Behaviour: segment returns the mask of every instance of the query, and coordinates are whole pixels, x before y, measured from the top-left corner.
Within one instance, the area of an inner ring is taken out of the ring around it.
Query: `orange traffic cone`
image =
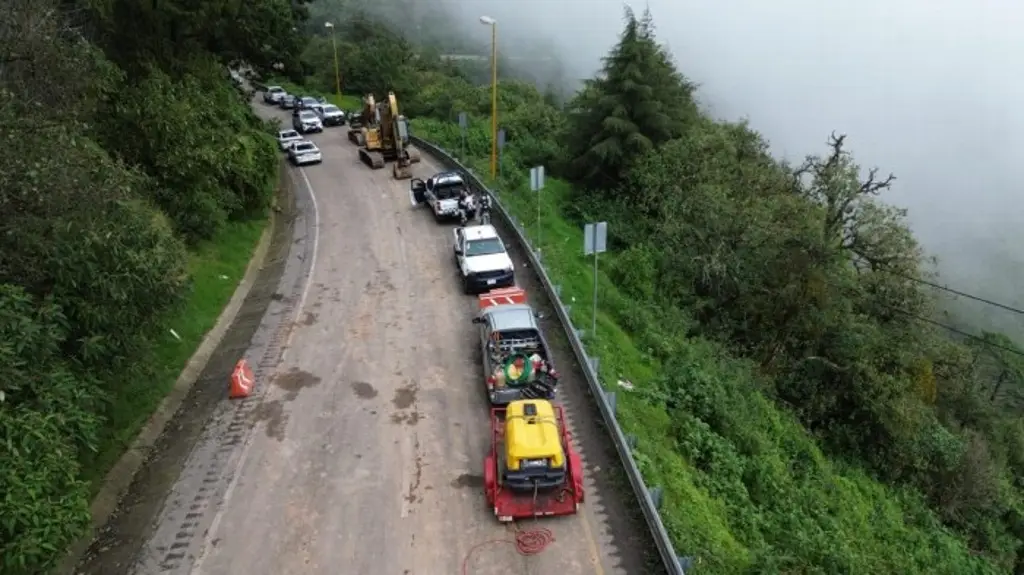
[[[244,358],[237,362],[231,374],[229,390],[229,397],[233,399],[247,397],[252,393],[255,383],[254,373]]]

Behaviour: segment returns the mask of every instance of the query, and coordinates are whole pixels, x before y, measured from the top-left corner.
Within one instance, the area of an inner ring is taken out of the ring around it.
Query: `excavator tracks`
[[[359,156],[363,163],[375,170],[384,168],[385,163],[384,156],[380,153],[375,151],[371,151],[365,148],[359,148]]]

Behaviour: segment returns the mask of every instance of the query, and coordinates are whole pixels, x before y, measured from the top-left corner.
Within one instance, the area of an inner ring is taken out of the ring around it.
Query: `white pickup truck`
[[[425,180],[413,178],[410,183],[410,190],[414,204],[418,205],[425,203],[429,206],[435,218],[439,222],[447,220],[457,220],[459,216],[459,201],[460,193],[464,190],[469,190],[467,185],[459,173],[452,171],[439,173]]]
[[[496,229],[491,225],[475,225],[477,226],[458,227],[453,230],[454,240],[454,257],[459,270],[464,292],[470,294],[485,292],[498,288],[515,286],[514,265]]]

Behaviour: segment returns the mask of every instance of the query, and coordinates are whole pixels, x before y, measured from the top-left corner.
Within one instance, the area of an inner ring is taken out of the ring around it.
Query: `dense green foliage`
[[[621,422],[641,439],[636,455],[649,482],[666,487],[663,515],[681,553],[695,555],[708,573],[1024,573],[1022,502],[1024,427],[1021,423],[1022,357],[1014,343],[995,333],[975,340],[953,339],[935,323],[936,299],[925,285],[930,267],[900,211],[880,198],[895,180],[859,168],[845,146],[845,137],[833,135],[823,153],[792,167],[771,158],[766,140],[743,123],[716,122],[699,112],[689,84],[653,36],[650,18],[627,15],[623,36],[605,61],[604,71],[562,109],[526,83],[506,79],[500,87],[500,117],[509,139],[497,188],[511,209],[530,222],[543,201],[546,262],[566,293],[576,298],[573,315],[587,321],[589,271],[578,251],[582,221],[609,220],[614,242],[601,276],[602,304],[598,336],[587,343],[600,356],[606,385],[628,377],[636,386],[620,400]],[[379,46],[356,59],[398,66],[402,74],[384,77],[375,66],[345,68],[346,85],[360,91],[395,89],[418,134],[459,153],[462,133],[452,121],[461,110],[472,116],[464,160],[484,174],[489,147],[489,87],[473,85],[467,73],[431,57],[432,46],[414,46],[384,26],[350,13],[330,16],[341,22],[338,40],[350,50]],[[329,36],[317,36],[303,55],[308,81],[326,90],[334,85]],[[539,163],[565,180],[552,180],[538,201],[525,192],[525,170]]]
[[[0,494],[0,571],[12,575],[45,572],[87,524],[91,482],[110,464],[109,438],[131,432],[149,413],[134,413],[130,422],[116,420],[115,406],[137,400],[139,382],[153,381],[154,330],[193,295],[192,261],[210,238],[243,220],[264,217],[276,184],[277,156],[271,136],[250,109],[242,91],[232,84],[226,66],[244,61],[258,68],[296,60],[301,36],[292,31],[305,9],[283,0],[196,3],[174,0],[157,4],[132,0],[65,2],[15,0],[0,7],[0,139],[8,144],[0,160]]]

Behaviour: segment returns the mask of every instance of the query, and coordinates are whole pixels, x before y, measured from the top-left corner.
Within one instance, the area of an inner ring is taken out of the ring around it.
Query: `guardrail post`
[[[585,334],[585,330],[577,328],[573,327],[575,328],[573,328],[576,333],[577,337],[581,340],[584,338]]]
[[[600,357],[588,356],[588,360],[592,369],[596,374],[599,370],[600,361]]]
[[[661,487],[656,486],[652,488],[648,489],[650,495],[653,503],[656,509],[660,509],[662,502],[663,491]]]
[[[604,392],[605,398],[610,410],[613,415],[616,413],[617,401],[616,395],[614,391],[607,391],[609,392]]]
[[[571,313],[572,306],[570,305],[563,305],[563,309],[564,309],[567,316]]]
[[[638,445],[638,437],[632,434],[627,434],[626,437],[627,443],[631,450],[635,450]]]
[[[559,300],[561,299],[561,285],[554,285],[553,288],[554,291]]]
[[[677,559],[680,567],[684,572],[689,570],[693,568],[695,562],[693,558],[689,556],[678,556]]]

